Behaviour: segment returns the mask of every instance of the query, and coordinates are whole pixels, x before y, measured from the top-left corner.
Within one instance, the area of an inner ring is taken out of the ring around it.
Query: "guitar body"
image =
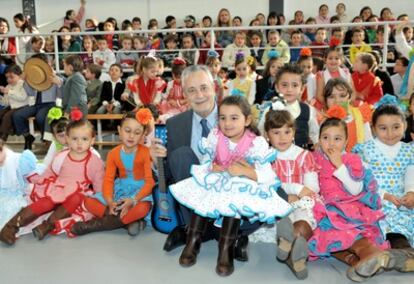
[[[180,225],[180,218],[177,212],[177,206],[176,202],[170,193],[166,185],[164,166],[162,158],[157,159],[158,169],[158,182],[154,188],[152,192],[154,204],[152,211],[151,217],[152,225],[157,231],[167,234],[171,232],[176,226]],[[162,139],[165,146],[166,140],[166,129],[165,125],[156,125],[155,132],[155,136]]]
[[[169,192],[165,193],[160,191],[157,185],[153,190],[153,196],[154,206],[152,212],[151,218],[152,222],[152,226],[159,232],[167,234],[171,232],[176,226],[180,225],[179,218],[176,208],[176,202],[172,196]]]

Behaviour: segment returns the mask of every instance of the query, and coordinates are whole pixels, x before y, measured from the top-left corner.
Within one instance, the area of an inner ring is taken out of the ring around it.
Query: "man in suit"
[[[159,139],[154,140],[151,147],[151,153],[153,158],[158,157],[166,157],[166,171],[169,184],[175,183],[191,176],[190,169],[192,164],[198,164],[201,157],[198,147],[198,144],[202,137],[206,137],[209,131],[216,126],[218,118],[218,112],[215,98],[214,83],[213,77],[206,66],[198,65],[188,66],[183,72],[181,79],[184,94],[188,100],[192,109],[171,118],[166,122],[167,132],[167,148],[162,146]],[[170,251],[185,244],[186,240],[187,228],[191,218],[191,211],[187,208],[180,205],[179,212],[182,217],[184,225],[176,227],[167,237],[164,247],[164,251]],[[247,251],[248,239],[247,235],[253,232],[260,227],[260,223],[251,224],[246,222],[239,228],[239,236],[236,242],[235,253],[235,258],[240,261],[247,261]],[[218,237],[218,230],[210,223],[201,241],[207,241]]]

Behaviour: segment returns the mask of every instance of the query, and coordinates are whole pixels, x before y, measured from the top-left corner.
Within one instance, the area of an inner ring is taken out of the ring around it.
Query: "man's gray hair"
[[[190,75],[191,74],[198,72],[204,72],[208,77],[208,78],[212,85],[214,85],[214,80],[212,75],[210,71],[207,66],[203,65],[193,65],[186,67],[183,71],[181,77],[181,83],[183,88],[183,90],[187,79]]]

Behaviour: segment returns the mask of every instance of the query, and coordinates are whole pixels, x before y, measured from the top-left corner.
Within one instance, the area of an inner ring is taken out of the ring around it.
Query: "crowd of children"
[[[368,30],[368,43],[364,42],[364,29],[351,30],[351,47],[345,48],[343,39],[326,41],[328,30],[322,27],[314,31],[292,31],[289,45],[284,39],[290,38],[278,30],[269,30],[264,41],[261,31],[210,34],[190,33],[151,34],[149,41],[142,35],[122,36],[111,33],[118,28],[115,20],[109,18],[101,27],[109,34],[96,38],[87,35],[77,39],[67,34],[59,38],[59,49],[63,51],[84,51],[81,56],[74,54],[61,57],[65,78],[53,74],[48,90],[35,90],[28,84],[31,74],[22,73],[22,56],[3,71],[8,84],[1,87],[0,134],[0,241],[12,246],[20,235],[31,231],[40,241],[49,233],[65,232],[72,237],[98,231],[126,228],[130,235],[136,235],[147,226],[145,220],[152,208],[151,194],[157,177],[148,146],[154,134],[154,126],[190,109],[188,94],[182,87],[182,73],[188,66],[200,63],[208,67],[218,113],[218,125],[207,134],[203,132],[199,147],[201,155],[200,165],[193,165],[190,177],[170,186],[171,193],[180,204],[193,210],[185,247],[179,259],[181,266],[194,265],[201,242],[201,235],[211,218],[220,229],[219,250],[216,272],[223,277],[234,271],[233,258],[223,254],[224,248],[234,246],[242,219],[266,224],[251,236],[252,241],[276,242],[278,259],[288,265],[299,280],[308,277],[307,261],[332,256],[348,264],[347,276],[358,283],[385,270],[414,272],[414,180],[410,177],[414,170],[414,105],[412,53],[409,38],[401,39],[409,27],[405,22],[395,27],[397,48],[401,54],[396,60],[394,93],[385,94],[382,81],[375,72],[378,61],[370,52],[370,44],[378,40],[377,31]],[[124,114],[117,128],[120,144],[109,152],[105,164],[93,147],[95,137],[94,126],[86,119],[88,114]],[[27,118],[34,115],[42,133],[50,131],[53,137],[46,156],[40,164],[31,151],[16,153],[7,146],[8,136],[15,133],[25,136],[25,149],[31,149],[34,138],[27,129]],[[79,13],[68,13],[65,22],[75,29],[82,18],[85,4],[83,0]],[[322,4],[317,18],[305,22],[329,23],[328,6]],[[222,8],[218,18],[218,26],[230,26],[230,12]],[[212,38],[218,38],[218,50],[197,50],[197,44],[210,48]],[[345,5],[338,4],[336,21],[346,19]],[[360,19],[374,21],[376,17],[363,8]],[[172,77],[167,83],[163,76],[164,64],[171,69]],[[389,9],[380,13],[382,21],[392,18]],[[271,24],[281,23],[282,17],[270,14]],[[48,65],[57,58],[36,55]],[[295,24],[303,24],[303,13],[295,14]],[[280,187],[287,195],[287,201],[276,193]],[[195,18],[188,16],[185,25],[195,25]],[[210,86],[201,86],[196,95],[207,92]],[[256,74],[256,65],[264,64],[264,72]],[[153,50],[165,45],[168,52],[158,53]],[[87,19],[88,30],[94,30],[95,22]],[[234,68],[234,76],[227,76],[227,68]],[[304,48],[305,37],[313,48]],[[139,21],[137,17],[130,25],[130,30]],[[169,17],[167,25],[173,25],[175,20]],[[178,53],[177,44],[183,48]]]

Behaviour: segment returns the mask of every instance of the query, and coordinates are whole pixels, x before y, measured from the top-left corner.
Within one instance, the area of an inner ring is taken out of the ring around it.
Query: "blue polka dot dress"
[[[405,177],[408,167],[414,165],[414,149],[413,145],[402,143],[398,154],[392,159],[388,156],[380,149],[374,139],[366,143],[358,145],[354,148],[354,152],[360,154],[363,160],[369,167],[372,171],[378,183],[381,193],[388,193],[400,198],[406,194],[404,186]],[[414,210],[401,206],[399,208],[389,201],[383,200],[383,211],[385,215],[385,219],[380,221],[381,228],[384,234],[391,233],[398,233],[403,235],[408,238],[412,246],[414,245]]]

